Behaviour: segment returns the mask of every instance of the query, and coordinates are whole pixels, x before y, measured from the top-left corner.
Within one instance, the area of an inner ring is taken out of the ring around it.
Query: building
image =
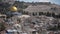
[[[3,14],[0,14],[0,18],[5,19],[6,19],[7,16]]]
[[[39,4],[34,5],[36,4],[30,5],[25,9],[23,9],[23,13],[29,14],[30,15],[34,15],[38,16],[43,12],[44,13],[48,12],[51,13],[55,13],[59,14],[60,12],[59,13],[60,9],[60,6],[55,4],[43,3],[43,2]]]
[[[16,1],[14,0],[2,0],[2,2],[12,4]]]

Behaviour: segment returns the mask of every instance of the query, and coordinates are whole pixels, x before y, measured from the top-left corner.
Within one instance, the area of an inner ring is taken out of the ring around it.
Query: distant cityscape
[[[53,4],[50,2],[27,2],[21,1],[17,0],[19,1],[13,0],[0,0],[0,34],[60,34],[60,5],[54,4]]]

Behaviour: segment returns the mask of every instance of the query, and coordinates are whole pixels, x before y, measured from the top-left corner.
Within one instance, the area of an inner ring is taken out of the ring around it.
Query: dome
[[[17,7],[13,6],[9,9],[12,11],[17,11]]]

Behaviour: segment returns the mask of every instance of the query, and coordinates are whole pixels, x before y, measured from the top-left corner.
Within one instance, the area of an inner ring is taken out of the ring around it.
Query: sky
[[[49,2],[54,3],[60,5],[60,0],[20,0],[18,1],[30,2]]]

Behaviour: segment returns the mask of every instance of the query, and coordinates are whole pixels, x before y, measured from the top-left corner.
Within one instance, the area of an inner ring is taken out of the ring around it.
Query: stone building
[[[38,16],[43,13],[47,13],[48,12],[58,14],[56,13],[60,13],[59,10],[60,12],[60,6],[55,4],[43,3],[43,2],[39,4],[34,5],[36,4],[30,5],[25,9],[23,9],[23,13],[28,14],[32,16],[33,15]]]

